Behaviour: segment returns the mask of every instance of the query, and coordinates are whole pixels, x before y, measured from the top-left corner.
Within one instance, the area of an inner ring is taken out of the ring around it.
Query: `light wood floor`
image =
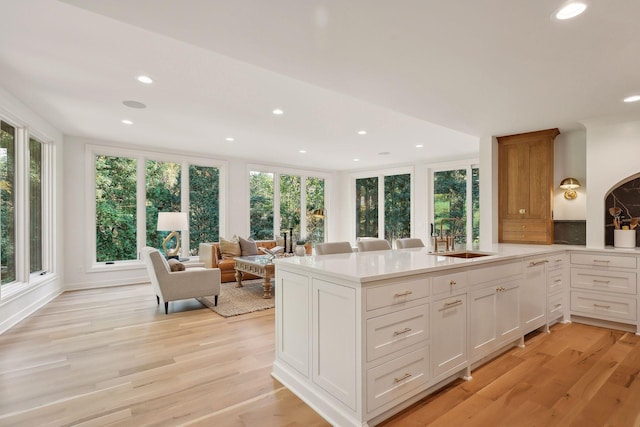
[[[165,317],[148,284],[66,293],[0,337],[0,426],[102,426],[107,425],[262,426],[327,426],[322,418],[269,375],[274,357],[274,313],[270,310],[224,319],[193,300],[170,304],[170,314]],[[459,381],[385,422],[384,426],[494,426],[640,426],[640,338],[632,334],[576,324],[555,326],[550,334],[535,334],[528,339],[526,348],[512,350],[474,371],[472,382]]]

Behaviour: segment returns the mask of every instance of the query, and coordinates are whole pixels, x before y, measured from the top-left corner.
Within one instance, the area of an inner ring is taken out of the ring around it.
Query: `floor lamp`
[[[188,230],[188,222],[187,213],[183,212],[159,212],[158,215],[157,231],[170,231],[170,233],[163,241],[162,245],[166,258],[179,258],[181,243],[180,235],[178,231]],[[171,249],[168,246],[170,241],[175,238],[176,241],[175,248]]]

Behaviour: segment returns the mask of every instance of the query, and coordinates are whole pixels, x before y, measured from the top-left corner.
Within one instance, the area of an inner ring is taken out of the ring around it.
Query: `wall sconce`
[[[564,198],[568,200],[574,200],[577,196],[577,192],[574,190],[580,187],[580,184],[578,180],[574,178],[564,178],[560,184],[560,188],[565,190],[564,194]]]

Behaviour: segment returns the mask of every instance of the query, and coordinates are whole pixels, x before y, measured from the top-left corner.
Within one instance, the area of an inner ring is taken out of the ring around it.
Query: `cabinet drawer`
[[[453,273],[445,275],[439,276],[433,278],[433,288],[432,290],[434,295],[438,295],[447,293],[452,294],[457,293],[458,290],[466,288],[467,284],[467,272],[462,272],[460,273]]]
[[[429,278],[425,278],[415,279],[387,285],[366,289],[366,303],[367,311],[374,310],[383,307],[401,304],[421,298],[429,296]]]
[[[556,254],[548,257],[549,258],[549,262],[547,266],[548,271],[551,271],[560,270],[564,267],[565,263],[565,255]]]
[[[547,233],[547,224],[540,222],[522,222],[508,221],[506,219],[503,223],[503,232],[515,232],[519,233],[528,232],[538,232]]]
[[[549,297],[548,304],[548,322],[554,320],[563,316],[563,296],[561,293],[556,295]]]
[[[549,272],[548,281],[548,295],[554,294],[560,292],[563,288],[563,271],[555,271],[553,272]]]
[[[606,319],[636,321],[636,301],[635,297],[624,297],[609,295],[603,296],[585,292],[571,291],[571,311],[577,314],[583,314],[587,316]]]
[[[542,242],[546,242],[548,238],[548,234],[544,231],[540,232],[536,232],[520,231],[511,232],[503,231],[502,242],[536,242],[534,243]]]
[[[604,270],[571,268],[571,287],[594,290],[629,294],[636,295],[636,272],[631,272]]]
[[[636,268],[636,258],[632,256],[600,255],[602,254],[587,254],[571,253],[571,264],[596,266],[601,267],[628,268]]]
[[[414,344],[428,340],[429,330],[429,323],[428,325],[429,313],[428,304],[424,304],[416,307],[373,318],[367,320],[366,328],[367,340],[367,361],[371,361],[383,356],[408,347]]]
[[[378,408],[399,398],[407,399],[404,395],[419,388],[428,381],[429,353],[428,346],[420,349],[386,363],[368,370],[367,375],[367,410],[370,412]]]
[[[468,281],[470,285],[478,284],[496,280],[499,280],[523,274],[522,273],[522,262],[515,262],[513,263],[505,264],[501,265],[475,269],[475,270],[468,272]]]

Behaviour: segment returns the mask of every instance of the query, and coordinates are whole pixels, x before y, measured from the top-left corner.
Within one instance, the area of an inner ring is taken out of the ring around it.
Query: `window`
[[[293,240],[299,240],[307,239],[314,243],[325,240],[326,211],[324,202],[325,182],[324,178],[306,176],[302,174],[297,174],[251,171],[249,175],[250,191],[250,236],[257,240],[272,239],[277,235],[293,231]]]
[[[306,220],[307,226],[306,233],[307,237],[313,244],[325,241],[326,213],[324,200],[325,186],[325,179],[310,177],[306,179],[306,197],[307,215]]]
[[[177,163],[164,162],[147,160],[145,167],[146,197],[146,245],[151,247],[158,248],[163,252],[162,245],[164,238],[172,231],[157,231],[158,212],[181,212],[181,165]]]
[[[220,213],[221,183],[220,166],[202,164],[202,159],[183,158],[178,161],[165,161],[162,154],[103,147],[90,147],[88,153],[95,166],[95,215],[91,214],[96,219],[95,258],[88,260],[89,264],[98,263],[112,264],[118,261],[137,261],[139,250],[146,245],[162,249],[162,242],[168,232],[157,230],[158,212],[188,212],[189,230],[184,232],[182,238],[183,254],[196,255],[199,243],[204,242],[218,241],[222,219]]]
[[[215,242],[219,241],[219,192],[220,182],[219,169],[215,167],[189,165],[189,229],[191,254],[196,255],[199,243],[204,242]]]
[[[254,239],[259,240],[272,239],[274,235],[274,174],[270,173],[256,172],[251,171],[249,180],[250,188],[250,234]]]
[[[16,200],[15,183],[16,128],[4,122],[1,122],[0,130],[1,134],[0,139],[0,244],[0,255],[1,259],[0,274],[2,285],[16,281],[16,227],[15,204]]]
[[[280,175],[280,230],[293,230],[293,236],[300,236],[301,206],[300,202],[301,192],[301,177],[292,175]]]
[[[95,159],[95,165],[96,175],[95,179],[96,221],[96,262],[106,262],[120,260],[137,260],[136,188],[137,182],[136,168],[137,162],[132,158],[97,155]]]
[[[460,245],[468,245],[477,246],[479,242],[479,168],[473,165],[461,165],[461,167],[452,167],[434,168],[432,173],[433,191],[433,221],[434,233],[439,236],[455,236],[455,244]]]
[[[52,258],[51,244],[53,240],[53,183],[51,177],[52,165],[51,144],[42,142],[25,128],[15,124],[0,120],[0,281],[2,298],[20,292],[30,285],[46,280],[45,274],[51,272]]]
[[[411,178],[410,174],[403,174],[384,177],[384,185],[385,189],[384,198],[385,219],[384,226],[386,240],[393,242],[397,239],[411,236]]]
[[[382,237],[392,243],[398,238],[411,237],[412,227],[411,173],[391,173],[374,177],[355,178],[356,210],[356,238],[367,237]]]
[[[43,270],[43,220],[42,209],[43,205],[42,200],[43,195],[42,188],[42,143],[31,137],[29,145],[29,161],[30,165],[29,176],[29,231],[30,243],[29,247],[30,253],[29,259],[30,263],[29,273],[35,273]]]

